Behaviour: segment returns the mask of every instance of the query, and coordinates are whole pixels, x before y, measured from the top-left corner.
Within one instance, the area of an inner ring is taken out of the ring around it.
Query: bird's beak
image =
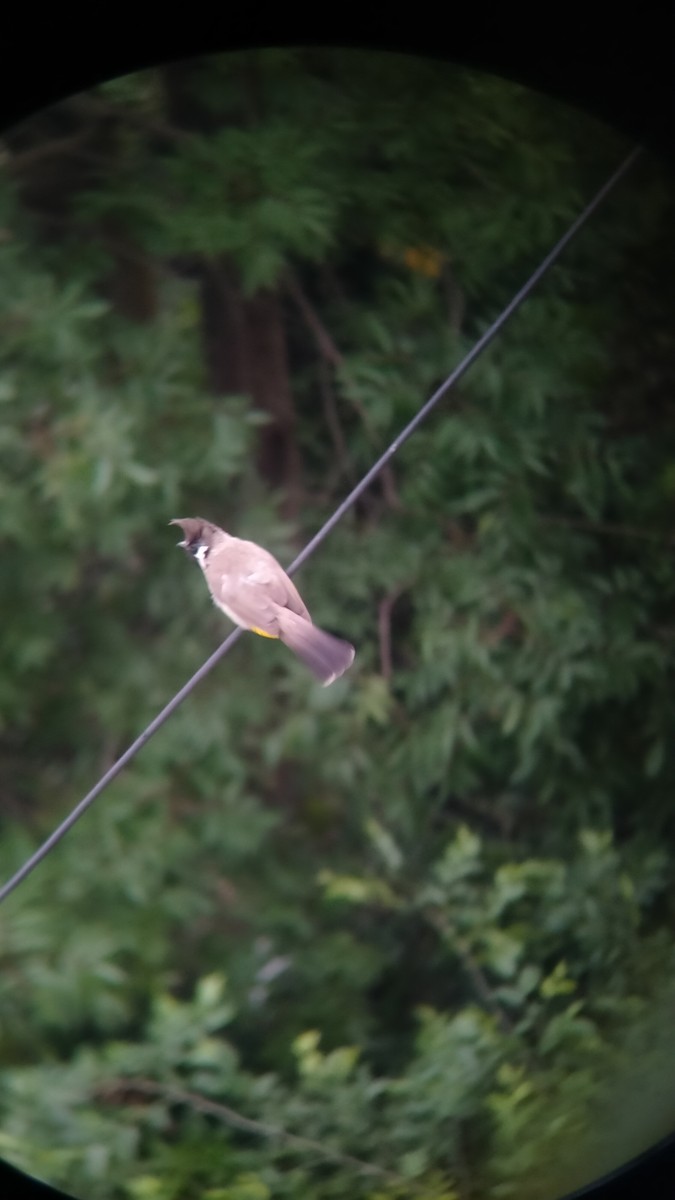
[[[176,544],[176,545],[181,548],[186,548],[188,543],[184,540],[180,541]]]

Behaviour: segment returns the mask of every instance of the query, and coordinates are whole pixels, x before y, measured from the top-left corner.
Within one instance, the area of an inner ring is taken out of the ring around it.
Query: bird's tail
[[[349,668],[355,656],[355,649],[351,644],[323,631],[305,618],[299,616],[289,609],[283,609],[278,614],[280,638],[305,664],[321,682],[325,686],[329,685]]]

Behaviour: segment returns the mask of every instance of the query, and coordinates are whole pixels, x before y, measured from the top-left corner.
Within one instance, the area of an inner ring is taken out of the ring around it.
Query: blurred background
[[[622,181],[511,323],[301,571],[297,581],[316,621],[357,645],[355,667],[323,691],[283,647],[245,636],[63,842],[0,908],[0,1156],[90,1200],[330,1200],[481,1200],[557,1196],[632,1156],[670,1130],[675,1119],[673,843],[675,376],[672,178],[647,156]],[[631,147],[617,133],[518,86],[443,63],[353,50],[286,49],[229,54],[145,71],[70,98],[6,133],[0,149],[0,872],[7,879],[230,630],[176,544],[171,517],[200,514],[290,560],[493,319]]]

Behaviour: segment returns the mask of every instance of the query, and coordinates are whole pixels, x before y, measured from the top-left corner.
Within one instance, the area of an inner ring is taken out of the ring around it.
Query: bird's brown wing
[[[224,606],[236,614],[243,625],[259,628],[277,637],[279,632],[277,613],[279,608],[287,608],[307,621],[311,621],[310,615],[293,583],[275,558],[268,552],[254,543],[232,539],[213,556],[210,566],[219,579],[220,597]]]

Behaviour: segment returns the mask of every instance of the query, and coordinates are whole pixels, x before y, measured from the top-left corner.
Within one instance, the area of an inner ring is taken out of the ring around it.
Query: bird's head
[[[215,538],[224,533],[216,525],[201,518],[173,519],[169,524],[179,526],[184,534],[184,539],[176,544],[196,558],[202,568],[207,559]]]

